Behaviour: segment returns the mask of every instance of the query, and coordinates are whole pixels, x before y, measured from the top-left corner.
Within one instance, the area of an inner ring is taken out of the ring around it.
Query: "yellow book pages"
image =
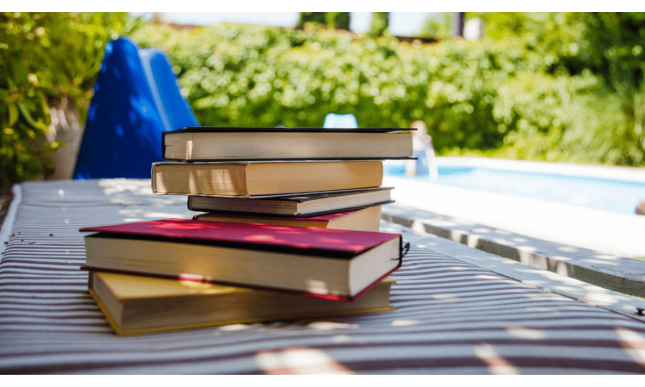
[[[202,127],[197,131],[173,131],[164,133],[164,160],[262,160],[288,159],[311,160],[374,158],[399,158],[413,156],[412,133],[394,133],[384,128],[377,129],[382,133],[369,132],[346,129],[339,130],[321,129],[321,132],[313,133],[309,130],[304,132],[294,128],[285,129],[261,130],[254,132],[240,132],[238,128],[215,128],[211,130]]]
[[[253,290],[209,284],[97,272],[92,272],[89,278],[88,289],[114,330],[119,334],[132,334],[221,325],[269,321],[335,316],[393,310],[389,303],[390,286],[396,282],[390,278],[386,278],[354,302],[344,302],[316,299],[288,294]]]
[[[381,206],[374,206],[331,220],[327,228],[331,229],[365,231],[378,232],[380,228],[381,210]]]
[[[101,278],[106,285],[119,301],[125,300],[172,297],[203,295],[221,295],[239,293],[255,292],[252,289],[206,283],[202,282],[173,280],[150,277],[128,275],[103,272],[94,272],[93,274]],[[394,284],[397,282],[388,276],[380,282]]]
[[[248,195],[246,175],[247,163],[196,163],[192,164],[176,163],[153,163],[152,168],[152,189],[155,194],[214,194],[232,196],[241,196]]]
[[[166,162],[154,163],[152,169],[152,191],[157,194],[206,195],[237,196],[239,197],[277,195],[329,191],[348,190],[378,187],[382,184],[383,172],[382,161],[372,161],[264,162],[257,162],[242,162],[220,163],[207,162],[185,163],[178,162],[170,163]]]
[[[253,290],[243,288],[191,281],[172,280],[149,277],[127,275],[101,272],[96,272],[95,275],[99,276],[119,301],[138,299],[189,296],[200,295],[221,295],[237,293],[252,292]]]
[[[343,162],[332,162],[250,163],[246,171],[247,175],[247,189],[250,195],[286,194],[291,193],[324,191],[343,190],[360,188],[377,187],[382,184],[383,172],[383,165],[381,161],[345,161]]]
[[[194,324],[188,324],[172,326],[160,327],[141,329],[122,329],[116,322],[100,299],[93,290],[90,289],[89,292],[105,316],[112,329],[119,335],[123,336],[128,335],[148,334],[153,333],[177,330],[190,329],[239,324],[246,324],[270,321],[262,318],[242,319],[238,320],[218,321]],[[341,316],[373,313],[390,311],[396,308],[391,305],[386,307],[342,312],[326,313],[322,313],[318,315],[294,317],[289,319],[285,319],[285,321],[297,319],[308,318],[341,317]]]
[[[300,227],[306,227],[325,228],[342,230],[369,231],[378,232],[380,226],[381,206],[374,206],[364,209],[343,213],[342,215],[332,214],[308,218],[290,218],[265,216],[235,215],[223,213],[210,213],[197,216],[196,219],[200,220],[245,223],[253,223]]]

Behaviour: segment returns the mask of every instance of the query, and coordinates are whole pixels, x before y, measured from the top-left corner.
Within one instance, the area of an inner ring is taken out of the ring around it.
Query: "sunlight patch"
[[[328,374],[352,374],[352,371],[343,366],[323,350],[308,348],[289,348],[284,350],[272,351],[262,351],[256,355],[256,361],[260,368],[269,374],[278,375]]]
[[[618,299],[612,295],[607,293],[603,293],[597,290],[595,291],[591,291],[586,294],[586,297],[591,300],[595,302],[600,303],[603,305],[607,305],[617,303],[621,300]]]
[[[613,262],[608,262],[604,260],[594,259],[582,259],[583,262],[591,263],[595,264],[610,265],[619,265],[619,263]]]
[[[339,343],[348,342],[350,339],[350,337],[346,335],[337,335],[333,337],[332,341],[335,343]]]
[[[484,344],[474,348],[475,355],[478,357],[488,365],[490,373],[494,375],[515,375],[519,374],[517,369],[508,361],[496,353],[492,345]]]
[[[645,337],[635,332],[621,327],[617,327],[616,331],[621,345],[632,359],[645,367]]]
[[[326,282],[319,280],[307,280],[306,283],[306,287],[307,291],[314,293],[323,294],[327,294],[329,293],[329,289],[326,283]]]
[[[436,294],[432,296],[433,299],[440,300],[455,300],[459,299],[459,297],[453,294]]]
[[[486,233],[491,232],[491,230],[487,228],[473,228],[472,231],[480,233]]]
[[[513,336],[523,339],[534,340],[540,340],[546,338],[546,332],[538,330],[519,327],[506,327],[507,332]]]
[[[356,324],[340,323],[334,322],[319,321],[308,324],[308,327],[315,330],[326,331],[337,329],[357,329],[359,326]]]
[[[419,321],[417,320],[394,320],[391,325],[394,326],[410,326],[419,324]]]
[[[235,331],[248,330],[250,327],[246,325],[242,324],[234,324],[232,325],[228,325],[217,328],[221,331]]]

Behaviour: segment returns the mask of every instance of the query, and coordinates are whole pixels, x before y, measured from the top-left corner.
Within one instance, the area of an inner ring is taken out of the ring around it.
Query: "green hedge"
[[[187,97],[201,124],[219,126],[320,126],[328,112],[355,114],[362,127],[408,127],[415,120],[425,120],[439,154],[457,149],[493,150],[518,144],[525,135],[550,138],[567,124],[567,112],[574,95],[597,86],[597,80],[589,73],[573,76],[547,74],[552,63],[535,51],[528,50],[520,39],[502,41],[484,40],[476,42],[454,41],[431,45],[399,42],[391,37],[374,38],[367,36],[357,39],[351,34],[311,27],[304,31],[229,24],[184,31],[149,25],[133,36],[142,46],[158,46],[169,54]],[[528,152],[527,157],[544,158],[545,151]]]
[[[580,81],[573,81],[575,93],[565,92],[554,106],[544,106],[536,101],[529,103],[540,115],[547,116],[557,106],[559,125],[552,125],[547,131],[523,130],[509,132],[502,148],[478,153],[498,157],[525,158],[574,162],[634,165],[645,165],[645,54],[642,49],[645,35],[645,12],[608,12],[604,13],[468,13],[466,17],[479,17],[485,20],[485,34],[490,40],[505,41],[511,39],[522,42],[525,52],[537,52],[549,64],[541,72],[546,75],[526,76],[537,80],[548,89],[552,85],[561,89],[574,74]],[[523,104],[514,102],[533,93],[521,83],[510,82],[517,87],[509,104],[518,108]],[[454,149],[453,154],[473,154],[472,150]],[[562,77],[566,82],[555,81]]]
[[[610,15],[555,14],[537,22],[504,19],[488,25],[502,31],[505,25],[520,26],[517,33],[490,37],[476,42],[452,41],[426,45],[398,41],[389,36],[364,36],[308,25],[302,30],[228,24],[183,30],[148,23],[131,36],[143,46],[157,46],[168,53],[188,99],[201,124],[219,126],[321,126],[327,113],[354,113],[361,127],[408,127],[414,120],[424,120],[439,154],[473,154],[526,159],[633,165],[645,165],[645,94],[642,79],[645,55],[637,38],[645,32],[640,14],[622,16]],[[136,24],[125,14],[83,13],[0,13],[0,186],[27,179],[38,179],[51,165],[46,156],[61,145],[46,138],[50,122],[48,104],[63,95],[78,107],[83,120],[102,57],[104,44]]]
[[[592,63],[594,58],[582,50],[594,42],[576,29],[592,16],[548,14],[542,24],[525,22],[533,32],[469,42],[461,40],[428,45],[400,42],[391,37],[361,36],[309,25],[302,31],[269,27],[226,24],[183,31],[149,24],[133,36],[143,46],[158,46],[169,54],[187,97],[201,124],[219,126],[321,126],[327,113],[353,113],[362,127],[408,127],[414,120],[424,120],[439,154],[474,154],[524,159],[632,165],[645,165],[645,134],[643,130],[643,93],[622,93]],[[545,30],[533,31],[543,24]],[[632,52],[640,54],[637,46]]]

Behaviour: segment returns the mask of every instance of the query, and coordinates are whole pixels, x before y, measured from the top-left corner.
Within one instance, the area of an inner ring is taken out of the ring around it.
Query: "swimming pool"
[[[433,184],[437,184],[541,200],[592,208],[626,214],[635,214],[635,208],[640,201],[645,200],[645,180],[638,178],[633,180],[608,178],[606,169],[599,176],[564,174],[531,170],[521,170],[516,167],[511,169],[499,168],[504,163],[523,163],[519,162],[496,160],[497,167],[474,165],[464,165],[464,161],[452,164],[448,162],[438,162],[438,180],[430,182],[428,175],[409,178]],[[384,166],[385,174],[391,176],[405,176],[405,168],[403,164],[386,162]],[[482,164],[475,160],[473,164]],[[590,169],[603,167],[585,167]]]

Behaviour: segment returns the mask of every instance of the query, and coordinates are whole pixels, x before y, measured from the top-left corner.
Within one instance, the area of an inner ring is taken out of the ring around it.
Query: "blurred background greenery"
[[[107,41],[128,34],[143,47],[155,46],[167,52],[186,96],[202,126],[322,126],[326,113],[354,113],[361,127],[408,127],[413,121],[424,120],[438,155],[474,155],[519,159],[634,166],[645,166],[645,88],[642,76],[645,69],[645,13],[466,13],[465,19],[478,18],[484,21],[484,37],[473,41],[450,37],[450,17],[442,13],[428,20],[418,35],[435,39],[398,39],[388,34],[388,13],[374,15],[371,32],[359,34],[348,31],[349,13],[338,12],[325,14],[303,13],[295,28],[232,24],[187,28],[137,19],[123,13],[0,13],[0,187],[17,181],[42,178],[54,167],[47,156],[63,145],[50,135],[50,111],[64,99],[67,107],[75,109],[83,124]]]
[[[99,71],[104,52],[104,47],[107,42],[118,37],[120,33],[128,31],[133,23],[127,14],[95,13],[4,13],[0,14],[0,188],[18,181],[38,179],[48,174],[54,167],[49,155],[63,145],[50,135],[50,108],[58,106],[62,100],[69,101],[69,106],[78,111],[80,121],[84,122],[95,81]]]

